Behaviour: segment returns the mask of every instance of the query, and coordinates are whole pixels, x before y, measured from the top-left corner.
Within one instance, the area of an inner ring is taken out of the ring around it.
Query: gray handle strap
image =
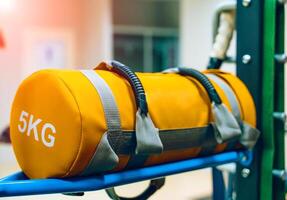
[[[155,126],[148,112],[148,108],[146,102],[145,91],[142,85],[140,80],[135,73],[133,73],[131,69],[120,62],[112,61],[110,65],[104,64],[100,65],[97,69],[108,70],[116,73],[126,79],[130,84],[133,90],[134,95],[136,100],[138,109],[136,113],[136,122],[135,126],[136,132],[135,130],[136,136],[136,144],[135,155],[147,156],[153,154],[160,154],[163,150],[163,146],[159,136],[159,130]],[[143,110],[141,110],[144,109],[144,113]]]
[[[93,70],[82,70],[81,72],[90,82],[96,90],[101,100],[105,116],[107,127],[107,132],[103,135],[99,144],[90,162],[86,168],[81,175],[89,175],[111,170],[115,168],[119,162],[119,158],[115,152],[116,150],[112,149],[109,138],[112,132],[118,139],[121,136],[122,132],[120,118],[118,108],[115,99],[111,90],[107,83],[104,80],[104,79]],[[112,146],[117,147],[118,145],[116,144]],[[115,144],[116,143],[119,140],[115,140]]]
[[[258,139],[260,134],[259,130],[251,126],[247,123],[244,121],[242,121],[242,118],[240,112],[240,105],[237,99],[236,95],[230,86],[224,81],[216,75],[212,74],[208,74],[207,76],[217,84],[219,85],[221,89],[223,89],[224,92],[227,97],[232,109],[232,112],[238,122],[241,126],[242,132],[243,133],[241,137],[240,136],[240,141],[242,145],[249,149],[253,148],[256,143]]]
[[[241,117],[240,106],[236,96],[232,89],[231,89],[229,85],[216,75],[214,74],[207,74],[206,76],[217,84],[224,92],[231,106],[233,115],[234,115],[237,121],[241,121]]]
[[[209,97],[212,102],[212,112],[214,119],[214,123],[217,130],[215,133],[215,136],[218,143],[228,142],[229,141],[233,141],[241,136],[241,131],[240,127],[238,123],[233,115],[222,102],[221,99],[207,77],[203,74],[191,68],[170,68],[172,69],[165,70],[164,73],[178,73],[185,76],[189,76],[196,79],[198,81],[204,86],[208,93]]]
[[[115,188],[112,188],[106,189],[106,192],[111,199],[114,200],[146,200],[148,199],[163,186],[165,182],[165,178],[161,178],[159,179],[151,180],[149,185],[147,189],[144,192],[139,195],[135,197],[131,197],[127,198],[128,197],[122,197],[116,194]]]

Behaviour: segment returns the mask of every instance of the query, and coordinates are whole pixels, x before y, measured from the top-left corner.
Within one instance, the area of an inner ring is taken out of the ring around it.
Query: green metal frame
[[[284,64],[275,61],[275,55],[284,53],[284,5],[280,4],[277,0],[252,0],[250,6],[243,6],[241,0],[238,0],[237,13],[237,26],[238,36],[237,57],[238,75],[248,86],[254,98],[257,109],[257,124],[262,133],[261,139],[254,151],[254,161],[249,168],[251,173],[248,177],[242,177],[241,173],[245,166],[237,165],[237,179],[236,184],[237,200],[244,200],[248,199],[253,200],[258,199],[267,200],[280,200],[285,199],[285,181],[277,177],[274,177],[272,173],[274,169],[280,170],[284,170],[285,161],[284,154],[284,122],[277,120],[273,117],[274,112],[284,112]],[[241,57],[246,54],[251,55],[251,63],[246,65],[241,62]]]
[[[273,169],[285,170],[285,124],[278,120],[274,120],[274,154]],[[274,75],[275,79],[274,84],[274,111],[279,112],[284,112],[284,76],[285,72],[284,68],[284,64],[274,61],[273,60],[275,73]],[[284,23],[285,15],[285,10],[283,5],[278,5],[277,3],[275,10],[275,29],[274,48],[276,54],[283,54],[285,49],[284,50],[285,37],[284,39],[285,31],[285,21]],[[273,177],[273,198],[271,199],[278,200],[285,199],[285,181],[277,177]],[[265,40],[269,40],[266,37]]]
[[[237,0],[236,24],[237,32],[237,75],[247,86],[253,97],[257,110],[257,128],[262,131],[262,117],[263,113],[261,108],[262,102],[262,62],[263,64],[262,55],[263,37],[262,33],[263,27],[263,0],[252,0],[250,6],[245,6],[242,4],[242,0]],[[249,167],[238,164],[235,180],[236,199],[241,200],[255,200],[260,199],[260,178],[261,176],[260,171],[262,150],[261,146],[262,140],[260,139],[253,152],[253,161]],[[251,61],[248,63],[241,62],[244,55],[250,55]],[[251,171],[248,176],[242,176],[242,172],[247,170]]]
[[[262,129],[263,149],[261,167],[261,176],[260,195],[262,200],[280,200],[285,199],[285,181],[277,177],[273,177],[272,172],[275,169],[284,170],[284,129],[284,125],[281,121],[274,119],[273,114],[275,112],[284,112],[284,65],[275,61],[275,55],[284,53],[284,6],[275,0],[264,0],[264,26],[263,37],[264,35],[263,44],[263,72],[262,113],[264,113],[262,120]]]

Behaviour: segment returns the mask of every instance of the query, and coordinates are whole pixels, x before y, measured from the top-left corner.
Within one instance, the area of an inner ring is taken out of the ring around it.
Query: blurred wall
[[[94,67],[100,62],[104,60],[110,60],[112,57],[112,5],[111,0],[77,0],[82,4],[84,4],[84,8],[83,12],[84,16],[83,25],[84,25],[83,29],[82,42],[82,51],[83,49],[81,60],[81,65],[89,67]]]
[[[111,17],[110,0],[47,0],[43,1],[35,0],[10,0],[14,2],[14,6],[7,12],[0,10],[0,28],[3,32],[6,45],[5,49],[0,49],[0,132],[9,122],[9,114],[12,101],[17,88],[22,79],[21,71],[23,66],[25,46],[25,33],[32,29],[41,29],[45,30],[62,29],[69,30],[74,36],[75,55],[73,67],[80,66],[91,67],[103,59],[109,59],[111,52]]]
[[[178,28],[179,17],[178,14],[178,9],[179,1],[166,0],[162,1],[163,0],[148,0],[150,1],[142,0],[113,0],[113,23],[116,25],[142,26],[149,27],[155,27]]]
[[[232,0],[181,0],[180,3],[180,61],[183,66],[195,67],[199,69],[204,69],[208,62],[209,53],[210,53],[212,45],[212,28],[213,18],[216,8],[221,4]],[[234,41],[230,48],[232,52],[235,52]]]

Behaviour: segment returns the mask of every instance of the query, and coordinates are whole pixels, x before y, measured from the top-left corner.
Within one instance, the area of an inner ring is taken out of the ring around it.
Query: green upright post
[[[260,191],[260,195],[262,200],[272,200],[273,194],[273,189],[272,185],[273,175],[272,175],[274,156],[274,123],[273,119],[274,107],[275,71],[275,32],[276,12],[277,0],[264,0],[264,11],[263,48],[263,71],[262,104],[262,114],[263,112],[262,121],[262,148],[261,175]]]
[[[264,0],[264,24],[263,57],[263,72],[262,111],[263,115],[262,122],[262,132],[263,146],[261,168],[261,178],[260,195],[262,200],[281,200],[285,199],[285,181],[277,177],[273,177],[272,173],[274,169],[279,170],[284,170],[284,126],[283,122],[273,117],[274,112],[284,112],[284,68],[283,64],[276,61],[274,56],[277,54],[282,54],[284,51],[284,6],[279,4],[277,0]]]
[[[260,139],[254,151],[254,160],[251,165],[247,167],[250,171],[249,176],[242,177],[241,173],[245,166],[237,165],[236,188],[237,196],[237,200],[255,200],[259,199],[264,200],[281,200],[285,199],[285,181],[277,177],[273,177],[273,170],[284,170],[284,125],[281,120],[276,120],[273,116],[274,112],[284,112],[284,65],[275,60],[275,55],[284,53],[284,6],[278,3],[278,0],[253,0],[248,3],[243,4],[241,0],[237,0],[237,74],[243,80],[250,90],[255,102],[257,110],[257,126],[260,130],[262,134]],[[241,60],[244,55],[249,55],[253,59],[248,63],[242,63]]]

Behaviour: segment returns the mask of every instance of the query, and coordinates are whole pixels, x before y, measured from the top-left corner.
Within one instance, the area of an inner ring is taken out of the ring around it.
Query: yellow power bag
[[[170,70],[163,73],[132,73],[129,68],[117,62],[102,63],[94,70],[43,70],[35,73],[22,82],[18,90],[12,106],[11,117],[11,138],[15,154],[19,164],[26,175],[31,178],[40,178],[82,176],[140,167],[175,161],[243,148],[252,148],[256,142],[259,132],[254,128],[256,124],[256,113],[254,103],[250,94],[245,86],[236,76],[216,70],[207,71],[203,73],[187,68],[179,68]]]

